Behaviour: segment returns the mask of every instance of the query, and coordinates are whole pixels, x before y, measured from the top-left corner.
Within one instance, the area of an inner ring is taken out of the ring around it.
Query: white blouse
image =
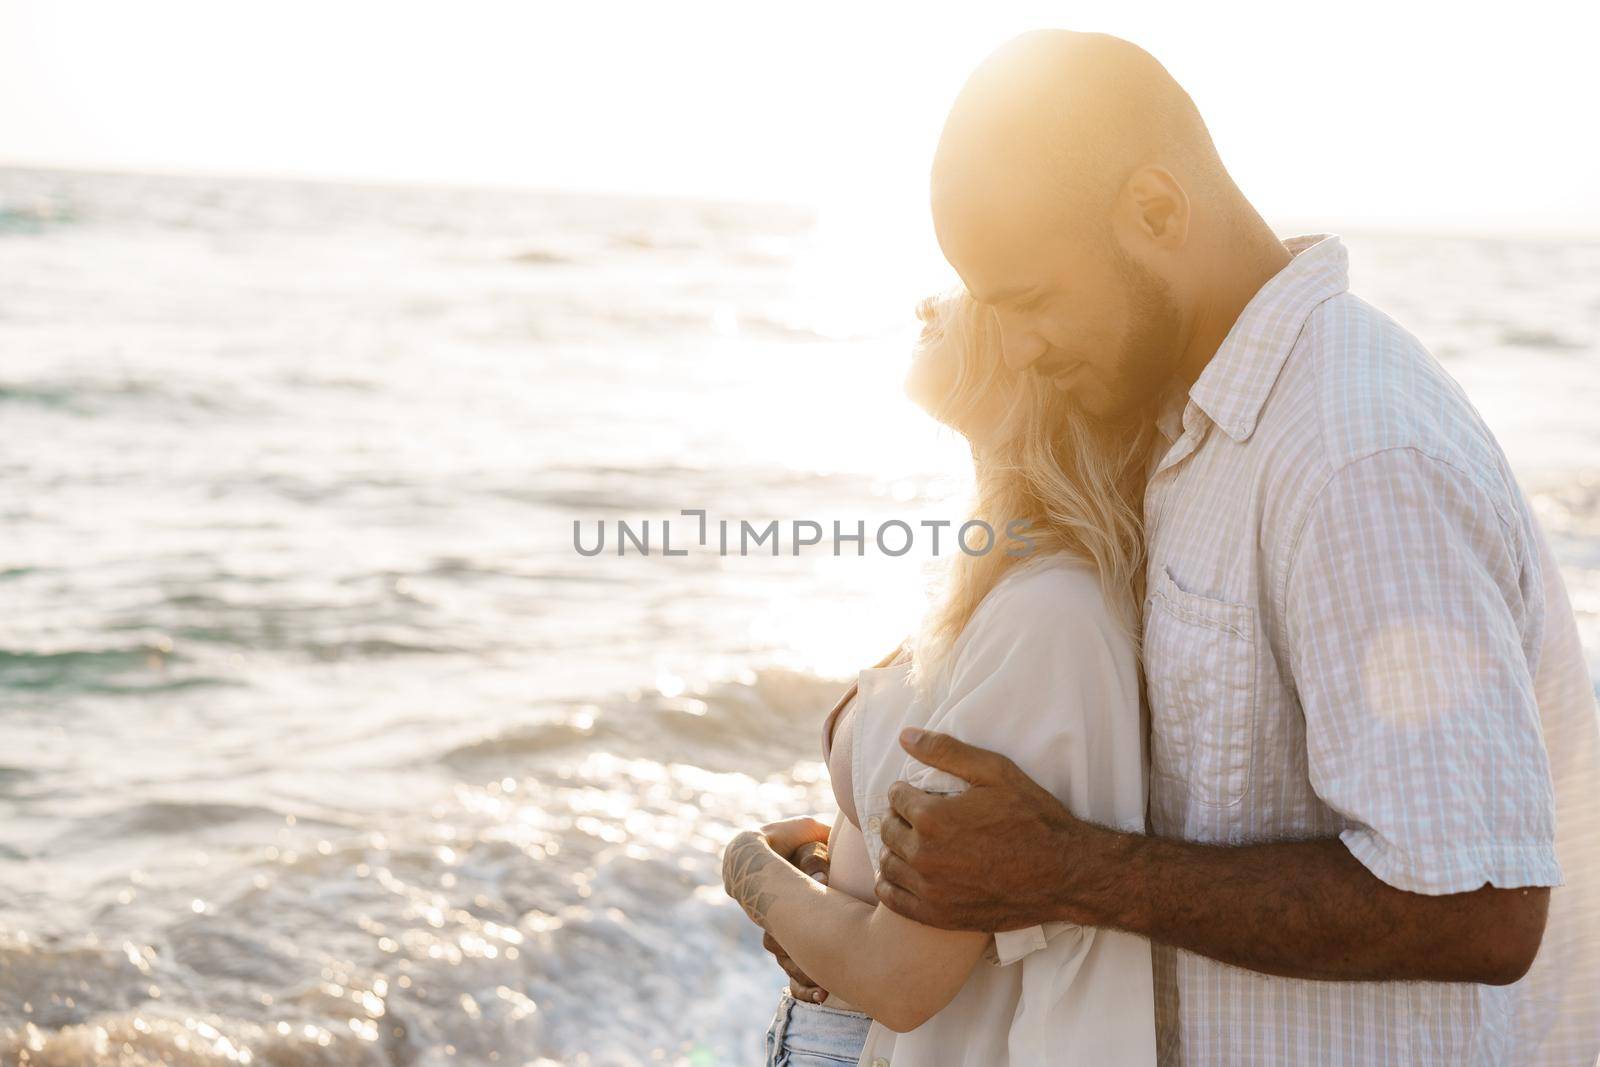
[[[960,792],[967,783],[912,759],[897,742],[902,726],[923,726],[1005,755],[1082,819],[1128,831],[1144,833],[1147,780],[1137,660],[1133,643],[1105,600],[1097,576],[1085,563],[1058,553],[1027,560],[1008,573],[984,599],[953,649],[950,669],[928,700],[914,691],[905,664],[861,670],[851,713],[853,794],[873,873],[879,872],[888,789],[898,778],[929,791]],[[901,1035],[874,1021],[859,1061],[860,1067],[999,1067],[1003,1065],[1154,1064],[1155,1054],[1153,978],[1149,942],[1125,932],[1055,922],[997,934],[957,996],[923,1026]]]

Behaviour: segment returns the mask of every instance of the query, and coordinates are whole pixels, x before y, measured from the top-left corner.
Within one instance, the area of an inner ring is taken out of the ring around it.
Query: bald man
[[[1008,760],[947,735],[907,733],[905,750],[972,783],[958,796],[893,786],[878,896],[895,911],[937,927],[989,931],[1082,924],[1132,931],[1152,941],[1163,1064],[1594,1064],[1600,1053],[1600,912],[1595,891],[1600,761],[1594,694],[1561,578],[1503,453],[1459,388],[1402,327],[1347,291],[1347,252],[1333,235],[1278,239],[1232,182],[1191,99],[1150,55],[1117,38],[1051,31],[1023,36],[985,61],[958,96],[938,146],[931,184],[940,245],[974,297],[996,312],[1008,365],[1046,376],[1100,421],[1151,420],[1160,430],[1145,501],[1148,556],[1144,643],[1150,742],[1149,835],[1133,835],[1082,822]]]

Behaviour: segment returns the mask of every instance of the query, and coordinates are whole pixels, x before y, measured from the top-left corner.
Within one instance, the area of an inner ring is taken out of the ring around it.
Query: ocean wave
[[[209,1067],[216,1065],[269,1064],[290,1067],[400,1067],[415,1061],[403,1048],[404,1030],[391,1020],[382,1034],[375,1023],[384,1013],[363,1010],[359,999],[341,1014],[325,1010],[330,997],[316,981],[267,939],[238,927],[211,930],[198,938],[180,923],[159,946],[127,940],[118,945],[0,937],[0,1063],[47,1067]],[[245,990],[265,988],[290,992],[280,1007],[268,1008]],[[212,996],[228,1005],[220,1011],[196,1011],[190,1006],[209,985]],[[307,990],[296,997],[292,989],[303,981]]]
[[[1537,327],[1509,327],[1501,330],[1499,340],[1501,344],[1516,347],[1564,351],[1581,351],[1590,348],[1589,344],[1545,328]]]
[[[554,266],[569,265],[576,262],[573,257],[547,249],[533,248],[509,256],[510,261],[520,264],[538,266]]]
[[[82,408],[79,390],[75,385],[11,382],[0,381],[0,403],[16,403],[71,410]]]
[[[547,722],[510,728],[454,747],[431,759],[460,770],[477,769],[487,764],[514,761],[526,755],[547,755],[565,750],[579,750],[597,742],[604,743],[623,739],[623,733],[607,720],[603,726],[580,719],[575,721]]]
[[[11,234],[32,235],[42,233],[49,227],[65,225],[76,221],[76,213],[70,205],[62,200],[44,195],[38,195],[25,202],[0,199],[0,235]]]
[[[332,661],[355,659],[381,659],[404,656],[456,654],[471,651],[482,652],[484,649],[470,649],[463,645],[435,640],[406,639],[375,636],[300,642],[298,648],[317,660]]]
[[[41,861],[56,857],[80,856],[90,849],[134,843],[142,847],[165,838],[195,834],[197,839],[207,831],[223,826],[234,827],[241,836],[248,833],[242,827],[253,822],[260,828],[276,828],[285,825],[285,813],[266,805],[199,800],[170,800],[154,799],[102,810],[92,815],[80,815],[69,828],[31,851],[25,858]],[[294,816],[298,825],[326,829],[345,828],[343,823],[302,813]]]
[[[175,640],[249,651],[253,653],[288,652],[312,662],[380,660],[414,656],[439,656],[488,651],[488,645],[475,645],[430,634],[424,626],[392,627],[371,622],[367,615],[351,616],[345,604],[242,605],[199,594],[189,594],[171,599],[173,606],[211,610],[218,616],[208,625],[176,625],[169,628]],[[227,678],[197,677],[169,680],[165,684],[226,684]]]
[[[350,1030],[305,1023],[283,1030],[273,1025],[214,1015],[201,1019],[187,1013],[167,1015],[159,1010],[94,1016],[89,1021],[46,1031],[34,1026],[0,1029],[0,1053],[15,1058],[5,1060],[34,1067],[222,1067],[226,1065],[263,1064],[272,1067],[405,1067],[415,1061],[409,1056],[395,1055],[388,1042],[376,1043]]]
[[[507,580],[548,584],[595,585],[627,585],[631,580],[628,576],[620,574],[613,575],[598,571],[578,571],[526,564],[516,559],[501,561],[478,560],[463,557],[445,556],[437,559],[417,573],[427,578]],[[397,580],[406,580],[414,576],[409,573],[396,573],[392,577]],[[409,593],[397,594],[410,597]]]
[[[253,819],[260,819],[278,823],[283,822],[283,813],[263,806],[237,803],[175,800],[152,800],[95,819],[93,829],[98,836],[113,838],[145,834],[162,835],[188,832]]]
[[[596,751],[612,752],[625,757],[670,756],[714,772],[773,773],[801,759],[820,758],[817,729],[845,683],[801,672],[773,668],[755,672],[747,680],[727,680],[683,696],[644,691],[594,704],[574,705],[559,715],[512,726],[454,746],[433,759],[459,772],[484,775],[506,771],[525,772],[530,759],[547,759]]]
[[[46,652],[8,649],[0,649],[0,688],[34,690],[70,687],[117,691],[127,688],[144,690],[149,687],[149,680],[123,685],[112,680],[127,673],[165,667],[175,658],[169,646],[154,642],[144,642],[132,645],[94,649],[70,649]],[[162,679],[160,684],[167,685],[194,679]]]
[[[267,405],[247,398],[237,390],[230,392],[197,384],[165,380],[131,378],[118,381],[79,379],[22,381],[0,381],[0,404],[9,403],[62,411],[90,417],[140,409],[165,414],[216,414],[239,415],[260,413],[271,410]]]
[[[0,928],[0,1016],[0,1051],[8,1048],[6,1023],[18,1026],[9,1032],[11,1053],[15,1056],[19,1029],[60,1027],[78,1023],[99,1013],[125,1010],[148,998],[148,980],[141,981],[141,969],[118,947],[9,935]],[[0,1062],[13,1063],[17,1060],[0,1058]]]
[[[29,768],[7,765],[0,765],[0,790],[11,783],[18,782],[33,776],[35,772]]]

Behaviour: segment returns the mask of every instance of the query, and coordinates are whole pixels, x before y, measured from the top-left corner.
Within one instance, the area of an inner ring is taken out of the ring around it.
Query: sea
[[[967,454],[901,396],[918,297],[949,278],[864,215],[847,209],[476,189],[0,168],[0,1063],[40,1065],[755,1065],[783,978],[720,883],[720,848],[740,828],[834,808],[819,750],[820,719],[847,678],[909,632],[948,545],[928,541],[935,516],[960,518]],[[1407,325],[1465,387],[1510,456],[1559,556],[1593,669],[1600,673],[1600,239],[1347,231],[1354,289]]]

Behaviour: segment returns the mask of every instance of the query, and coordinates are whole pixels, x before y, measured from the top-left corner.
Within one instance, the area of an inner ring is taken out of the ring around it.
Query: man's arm
[[[1470,892],[1431,896],[1395,889],[1371,874],[1337,838],[1233,847],[1220,847],[1114,833],[1100,855],[1124,872],[1122,900],[1109,897],[1094,903],[1113,925],[1235,965],[1270,974],[1313,979],[1470,981],[1498,985],[1514,982],[1527,972],[1539,948],[1548,906],[1548,887],[1500,889],[1488,885]]]
[[[1306,769],[1318,797],[1344,824],[1338,839],[1221,846],[1118,834],[1074,820],[1051,796],[1001,757],[944,740],[904,743],[912,754],[978,783],[960,797],[929,797],[901,782],[893,787],[879,891],[886,902],[927,923],[997,930],[1050,918],[1114,926],[1258,971],[1314,979],[1438,980],[1507,983],[1526,972],[1540,946],[1550,886],[1562,878],[1554,850],[1554,796],[1529,658],[1543,628],[1542,586],[1524,508],[1509,485],[1475,476],[1419,448],[1394,447],[1352,460],[1315,487],[1286,546],[1278,602],[1285,656],[1304,723]]]
[[[1218,847],[1123,833],[1078,820],[1007,758],[938,733],[901,739],[910,754],[973,783],[964,794],[938,796],[898,782],[889,793],[893,811],[882,830],[885,852],[876,893],[887,906],[928,926],[995,931],[1055,921],[1116,928],[1259,972],[1306,979],[1467,981],[1505,985],[1523,976],[1541,944],[1549,890],[1538,887],[1428,895],[1398,890],[1373,875],[1336,839]]]

